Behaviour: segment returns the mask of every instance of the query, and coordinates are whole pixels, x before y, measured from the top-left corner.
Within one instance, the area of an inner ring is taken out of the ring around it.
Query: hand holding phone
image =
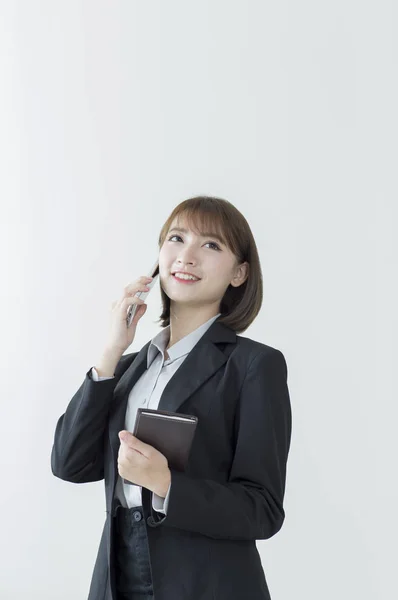
[[[151,268],[148,274],[149,277],[152,277],[152,280],[146,286],[150,289],[146,291],[139,291],[134,295],[141,300],[140,305],[144,302],[155,283],[159,274],[159,265],[158,258]],[[133,303],[130,307],[127,314],[126,323],[129,328],[136,313],[138,307],[137,303]]]
[[[107,351],[115,352],[122,355],[132,342],[134,338],[137,324],[141,317],[145,314],[147,307],[144,301],[150,291],[155,283],[159,273],[158,268],[158,261],[153,266],[150,272],[151,276],[142,276],[126,286],[125,286],[123,294],[119,300],[112,303],[112,311],[110,329],[106,346]]]

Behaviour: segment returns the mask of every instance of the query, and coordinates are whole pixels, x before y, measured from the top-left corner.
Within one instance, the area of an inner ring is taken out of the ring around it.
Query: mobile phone
[[[145,300],[148,294],[149,294],[155,283],[159,274],[159,263],[158,258],[147,275],[153,277],[152,281],[146,284],[150,289],[147,291],[139,291],[134,295],[141,299]],[[135,314],[136,310],[139,305],[134,303],[129,308],[127,315],[126,322],[128,327],[130,326]]]

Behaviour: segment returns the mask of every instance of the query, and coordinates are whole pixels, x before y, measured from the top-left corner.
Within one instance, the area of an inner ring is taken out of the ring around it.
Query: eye
[[[220,250],[219,246],[215,243],[213,242],[206,242],[207,244],[211,244],[213,246],[218,250]]]
[[[218,251],[221,251],[220,247],[215,243],[213,242],[206,242],[206,244],[210,244],[215,247]],[[171,241],[172,239],[173,238],[178,237],[176,238],[182,239],[179,235],[175,234],[168,238],[168,241]]]

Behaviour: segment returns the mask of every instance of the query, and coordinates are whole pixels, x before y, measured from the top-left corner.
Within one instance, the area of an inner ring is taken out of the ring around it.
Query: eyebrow
[[[202,232],[202,237],[210,237],[218,240],[221,244],[225,243],[223,239],[217,234],[212,232]],[[185,228],[181,228],[173,227],[173,228],[169,230],[169,233],[176,231],[184,233],[188,233],[188,230]]]

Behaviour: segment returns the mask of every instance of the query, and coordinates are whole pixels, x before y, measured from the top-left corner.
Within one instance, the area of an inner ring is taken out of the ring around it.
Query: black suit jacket
[[[171,493],[166,517],[153,510],[150,490],[142,488],[143,507],[147,526],[155,600],[270,600],[268,587],[255,540],[268,539],[280,530],[285,517],[283,505],[287,463],[291,434],[291,408],[287,383],[287,366],[282,351],[243,336],[237,336],[233,330],[216,320],[204,334],[166,385],[160,400],[159,409],[196,415],[199,419],[186,472],[171,471]],[[114,506],[114,492],[118,474],[117,461],[119,446],[118,432],[123,429],[129,392],[146,368],[148,342],[139,352],[123,355],[117,366],[114,379],[96,382],[91,379],[91,368],[57,423],[51,457],[51,466],[54,476],[77,484],[105,479],[106,510],[107,514],[92,578],[88,600],[117,600],[114,591],[112,510]]]

